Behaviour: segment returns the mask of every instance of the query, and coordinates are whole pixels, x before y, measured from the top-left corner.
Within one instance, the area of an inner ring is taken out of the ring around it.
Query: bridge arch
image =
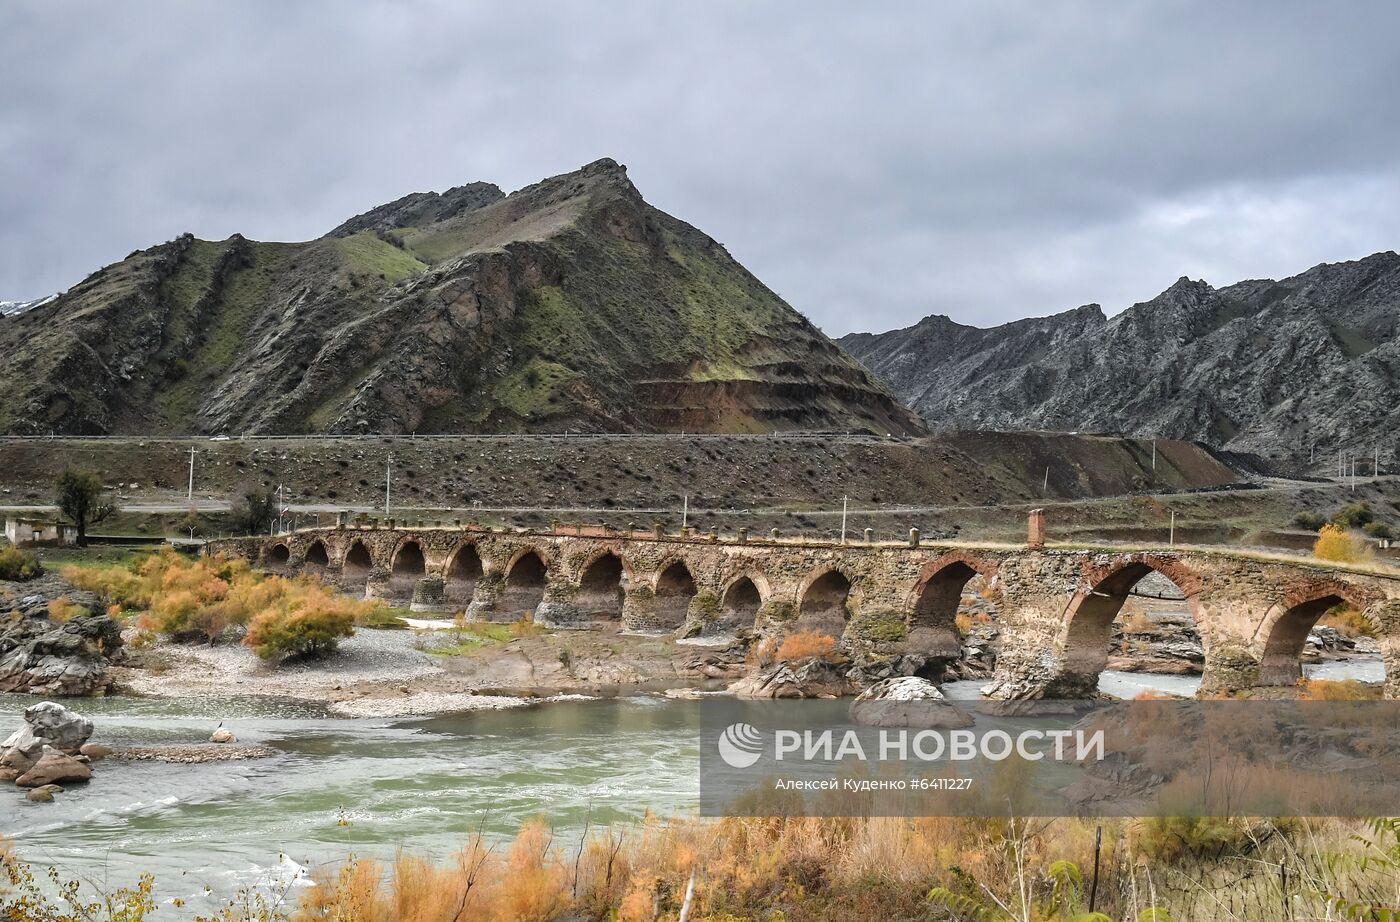
[[[758,610],[771,593],[766,580],[761,573],[746,571],[730,578],[723,587],[720,595],[719,618],[716,626],[721,630],[729,631],[744,626],[754,626]]]
[[[466,542],[455,549],[448,561],[444,574],[444,592],[446,600],[451,603],[465,604],[470,602],[473,596],[476,584],[484,574],[484,566],[475,542]]]
[[[532,618],[535,610],[543,599],[547,584],[548,558],[543,551],[533,546],[527,546],[517,551],[511,558],[505,569],[503,587],[497,606],[500,613],[521,618]]]
[[[366,582],[374,564],[372,555],[367,545],[361,540],[357,538],[351,544],[347,550],[342,561],[342,580],[352,584],[357,584],[361,586]]]
[[[597,550],[580,569],[576,603],[582,612],[595,621],[621,621],[626,586],[630,579],[630,567],[619,552],[611,548]]]
[[[324,568],[329,565],[329,555],[325,544],[319,537],[308,547],[304,557],[304,564],[309,567]]]
[[[850,605],[854,583],[852,576],[839,566],[833,565],[818,568],[805,579],[797,595],[798,616],[797,629],[826,633],[838,640],[842,636],[850,616]]]
[[[417,538],[409,537],[401,540],[391,555],[390,570],[391,581],[398,591],[406,590],[411,592],[413,587],[426,573],[426,561],[422,545]]]
[[[1368,609],[1376,597],[1344,582],[1329,579],[1320,583],[1314,582],[1287,590],[1280,602],[1271,609],[1260,627],[1258,635],[1265,640],[1260,658],[1259,684],[1271,686],[1293,686],[1302,676],[1301,656],[1309,634],[1320,619],[1328,610],[1340,604],[1349,604],[1368,618]],[[1380,625],[1372,624],[1379,631]]]
[[[1149,554],[1136,554],[1125,559],[1120,557],[1104,562],[1096,559],[1087,566],[1083,575],[1082,588],[1071,600],[1066,611],[1061,643],[1064,671],[1077,691],[1089,693],[1096,687],[1099,675],[1107,665],[1112,637],[1112,626],[1135,587],[1149,574],[1156,572],[1174,584],[1180,592],[1194,624],[1199,624],[1200,620],[1196,597],[1203,587],[1203,577],[1174,557]]]
[[[269,567],[280,568],[287,566],[291,556],[290,549],[285,542],[277,542],[266,548],[265,553],[265,562]]]
[[[978,575],[991,582],[997,574],[995,564],[962,552],[954,552],[942,556],[928,563],[921,569],[919,578],[907,602],[907,617],[911,628],[954,629],[956,617],[965,587]]]
[[[664,562],[658,570],[653,586],[655,614],[659,626],[670,631],[679,628],[685,623],[690,603],[699,590],[690,565],[683,559],[676,557]]]

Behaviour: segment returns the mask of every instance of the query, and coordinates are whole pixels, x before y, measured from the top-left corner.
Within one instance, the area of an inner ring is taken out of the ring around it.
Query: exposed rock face
[[[23,596],[8,613],[0,609],[0,691],[68,697],[105,694],[111,684],[107,669],[110,660],[122,647],[121,626],[107,614],[84,614],[73,617],[64,624],[49,621],[44,594]]]
[[[1383,464],[1400,420],[1400,255],[1386,251],[1355,262],[1320,265],[1290,279],[1246,281],[1220,289],[1184,278],[1157,297],[1108,319],[1097,305],[983,330],[932,315],[911,328],[880,334],[850,334],[839,341],[936,429],[1043,429],[1115,432],[1194,439],[1235,450],[1307,460],[1312,444],[1335,456],[1337,446],[1382,446]]]
[[[838,697],[854,693],[859,686],[845,675],[846,666],[812,658],[792,664],[783,663],[763,672],[744,678],[730,686],[729,691],[737,697],[761,699],[768,698],[778,699],[793,698]]]
[[[921,431],[921,424],[858,364],[736,262],[713,238],[647,204],[617,162],[602,160],[507,195],[488,183],[410,195],[352,219],[320,239],[297,244],[259,243],[236,235],[219,243],[183,236],[100,270],[54,301],[0,322],[0,432],[118,433],[213,432],[281,433],[543,431],[769,431],[775,429],[847,429],[903,433]]]
[[[972,716],[962,711],[946,700],[938,687],[925,679],[911,676],[883,680],[862,691],[851,704],[850,717],[855,723],[870,726],[895,728],[952,729],[970,727],[974,722]]]

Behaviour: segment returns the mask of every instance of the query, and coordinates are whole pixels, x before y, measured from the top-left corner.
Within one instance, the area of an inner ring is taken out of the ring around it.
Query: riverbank
[[[637,691],[663,692],[672,688],[707,688],[743,673],[743,653],[723,640],[707,646],[665,637],[607,632],[550,633],[536,630],[513,632],[503,625],[472,625],[464,628],[394,629],[361,628],[324,659],[269,665],[241,644],[192,645],[158,641],[130,652],[126,664],[110,667],[118,691],[161,699],[216,698],[244,695],[272,696],[322,704],[336,716],[391,718],[510,708],[546,701],[615,696]]]

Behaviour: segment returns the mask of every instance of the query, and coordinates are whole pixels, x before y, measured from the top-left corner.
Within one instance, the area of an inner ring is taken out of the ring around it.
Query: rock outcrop
[[[920,677],[909,676],[883,680],[862,691],[852,703],[849,711],[852,721],[861,725],[890,728],[947,729],[965,728],[974,725],[973,717],[948,701],[936,685]]]
[[[846,676],[847,665],[813,657],[793,663],[782,663],[739,680],[729,687],[729,693],[741,698],[768,699],[839,697],[855,693],[860,686]]]
[[[1314,446],[1331,461],[1342,445],[1366,454],[1373,445],[1390,446],[1400,422],[1400,255],[1385,251],[1358,261],[1320,265],[1289,279],[1245,281],[1222,289],[1184,278],[1153,299],[1108,319],[1098,305],[986,329],[961,325],[944,316],[930,316],[909,328],[880,334],[854,333],[838,340],[935,429],[1042,429],[1123,433],[1197,440],[1225,448],[1306,462]],[[1383,465],[1397,460],[1383,450]]]
[[[236,235],[220,243],[182,236],[102,269],[51,302],[0,320],[0,433],[410,433],[592,430],[746,432],[803,429],[912,433],[923,431],[918,419],[813,325],[738,264],[716,240],[645,202],[620,164],[606,159],[511,193],[482,182],[438,193],[415,193],[351,219],[324,237],[303,243],[260,243]]]
[[[89,613],[96,605],[95,595],[78,591],[54,576],[28,583],[12,584],[8,593],[0,593],[0,691],[64,697],[104,695],[111,685],[107,665],[122,648],[121,625],[108,615]],[[50,619],[48,605],[53,599],[61,597],[90,611],[77,615],[60,624]]]

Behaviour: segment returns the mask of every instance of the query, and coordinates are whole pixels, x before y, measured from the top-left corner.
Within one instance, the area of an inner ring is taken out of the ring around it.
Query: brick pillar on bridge
[[[1034,509],[1029,512],[1028,519],[1028,532],[1026,546],[1028,550],[1043,550],[1046,543],[1046,523],[1044,509]]]

